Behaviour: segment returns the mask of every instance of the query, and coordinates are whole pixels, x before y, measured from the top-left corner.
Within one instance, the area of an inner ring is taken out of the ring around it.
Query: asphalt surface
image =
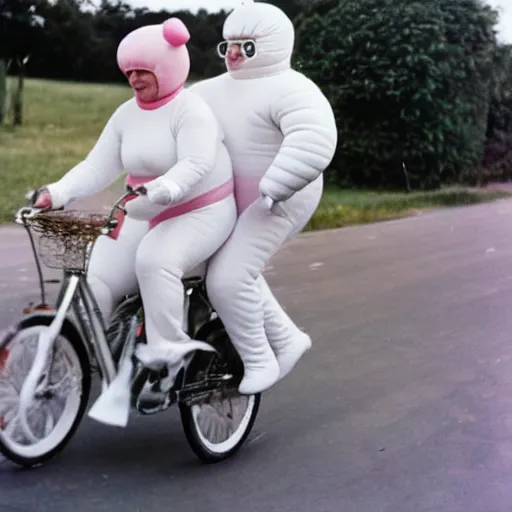
[[[0,511],[5,512],[160,512],[165,510],[223,512],[511,512],[512,497],[512,201],[503,201],[491,204],[431,213],[415,218],[329,232],[302,235],[286,246],[266,273],[274,291],[298,324],[306,328],[314,339],[314,348],[289,377],[265,394],[253,434],[239,456],[216,466],[202,466],[190,451],[182,433],[176,409],[154,417],[134,417],[126,430],[109,428],[86,418],[72,443],[60,457],[41,469],[21,472],[5,461],[0,466]],[[5,324],[31,295],[35,277],[22,233],[9,229],[0,233],[0,320]]]

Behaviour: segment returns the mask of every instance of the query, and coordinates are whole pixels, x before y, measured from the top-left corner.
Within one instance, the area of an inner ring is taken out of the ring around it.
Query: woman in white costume
[[[175,17],[160,25],[146,26],[129,33],[119,45],[117,56],[119,66],[134,90],[135,97],[122,104],[112,115],[95,146],[86,158],[58,181],[40,191],[36,206],[59,208],[74,199],[93,195],[110,185],[123,169],[128,173],[127,183],[135,187],[144,185],[148,195],[134,198],[126,204],[127,216],[116,239],[105,236],[100,237],[93,250],[89,268],[89,281],[107,325],[114,308],[124,295],[134,293],[140,289],[145,311],[145,323],[148,345],[139,345],[137,357],[148,366],[177,363],[185,353],[198,348],[211,349],[208,345],[190,339],[182,328],[184,295],[182,277],[206,260],[221,247],[232,231],[236,220],[231,161],[223,142],[220,128],[211,110],[202,98],[184,88],[190,68],[189,54],[186,45],[190,36],[184,24]]]
[[[226,60],[227,73],[194,85],[191,90],[202,96],[212,108],[224,131],[226,145],[232,159],[239,219],[229,240],[210,262],[207,278],[209,296],[244,363],[245,374],[239,388],[240,393],[252,394],[267,389],[290,372],[301,357],[311,346],[311,339],[292,322],[275,299],[261,274],[265,265],[287,240],[302,230],[317,208],[323,189],[323,173],[333,157],[337,142],[337,130],[331,106],[318,87],[303,75],[291,69],[291,59],[294,42],[294,27],[289,18],[279,9],[271,4],[245,2],[242,6],[234,9],[226,20],[223,29],[224,40],[218,47],[219,54]]]

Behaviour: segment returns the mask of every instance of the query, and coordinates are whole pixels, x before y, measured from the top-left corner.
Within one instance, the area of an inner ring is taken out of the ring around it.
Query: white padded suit
[[[159,362],[176,363],[183,354],[196,348],[209,348],[190,339],[183,329],[183,313],[184,295],[182,278],[218,250],[229,236],[236,220],[236,205],[232,194],[221,201],[167,220],[149,230],[147,220],[164,210],[165,206],[153,204],[145,197],[134,199],[127,204],[128,215],[116,240],[103,236],[97,241],[91,256],[88,278],[104,318],[108,322],[114,308],[124,295],[136,292],[140,288],[145,310],[145,324],[150,352],[137,354],[147,365]],[[122,170],[140,177],[169,179],[180,190],[178,204],[184,203],[230,180],[232,176],[230,157],[222,143],[220,129],[210,109],[201,98],[186,89],[169,103],[155,110],[141,110],[133,98],[120,106],[110,119],[95,146],[84,161],[67,173],[60,181],[48,186],[55,207],[66,204],[73,199],[92,195],[112,183]]]
[[[231,12],[224,25],[224,36],[227,40],[255,39],[257,54],[238,69],[194,85],[191,89],[203,97],[212,108],[225,133],[227,147],[232,159],[239,219],[229,240],[211,261],[207,279],[208,293],[244,363],[245,375],[239,389],[241,393],[254,393],[264,391],[286,375],[311,345],[311,339],[297,327],[278,304],[261,274],[268,261],[288,239],[302,230],[317,208],[323,189],[323,172],[332,159],[337,144],[337,132],[333,112],[327,100],[317,86],[303,75],[291,69],[290,62],[294,39],[293,25],[282,11],[270,4],[250,3]],[[261,194],[279,202],[270,211]]]

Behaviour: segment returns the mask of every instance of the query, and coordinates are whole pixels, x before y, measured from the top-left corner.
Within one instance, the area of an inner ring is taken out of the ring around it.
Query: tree
[[[18,81],[13,97],[13,120],[15,126],[23,123],[22,109],[23,103],[23,91],[25,72],[25,66],[29,59],[29,55],[37,36],[38,30],[44,26],[44,18],[38,14],[37,9],[44,4],[44,0],[0,0],[0,66],[4,71],[6,67],[6,60],[14,61],[18,70]],[[5,105],[7,94],[7,72],[0,73],[0,124],[5,116]]]
[[[494,89],[492,93],[491,107],[488,114],[486,140],[483,162],[482,181],[499,181],[512,179],[512,45],[504,45],[500,47],[496,65],[497,75]]]
[[[408,178],[412,186],[418,188],[436,188],[442,184],[473,177],[482,157],[487,114],[493,82],[492,66],[495,61],[497,45],[494,29],[498,18],[495,11],[476,0],[429,0],[421,1],[399,0],[326,0],[316,3],[316,12],[310,12],[298,18],[297,65],[322,87],[334,107],[340,134],[340,142],[333,164],[336,170],[335,182],[345,185],[361,185],[400,188],[406,186]],[[404,165],[409,174],[404,177]]]
[[[7,97],[7,65],[5,59],[0,59],[0,126],[4,121],[5,116]]]
[[[310,3],[303,0],[258,0],[263,2],[272,4],[276,6],[285,12],[290,19],[294,20],[306,7]]]

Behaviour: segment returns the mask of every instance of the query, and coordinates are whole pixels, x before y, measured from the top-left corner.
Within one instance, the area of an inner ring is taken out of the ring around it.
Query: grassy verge
[[[3,190],[0,206],[0,222],[7,222],[11,220],[13,211],[24,202],[23,196],[26,191],[57,179],[84,157],[93,146],[105,123],[118,105],[130,97],[131,93],[128,87],[101,85],[89,85],[33,80],[27,80],[24,105],[25,121],[23,126],[14,130],[8,126],[3,126],[0,130],[0,172]]]
[[[431,192],[401,193],[384,193],[364,191],[344,191],[329,189],[325,191],[322,201],[317,211],[306,228],[307,231],[334,228],[393,219],[412,215],[419,212],[441,207],[455,207],[482,203],[509,197],[512,197],[511,193],[501,190],[492,190],[473,188],[453,187]]]
[[[25,103],[25,125],[15,130],[7,126],[0,127],[0,175],[2,179],[2,198],[0,204],[0,223],[10,222],[14,211],[24,202],[23,195],[27,190],[57,179],[84,157],[93,145],[109,117],[118,105],[130,97],[132,93],[127,86],[81,84],[34,80],[28,80],[26,84]],[[472,204],[507,196],[506,192],[471,189],[447,189],[432,193],[396,194],[327,190],[318,211],[306,229],[323,229],[382,220],[409,215],[415,209]]]

